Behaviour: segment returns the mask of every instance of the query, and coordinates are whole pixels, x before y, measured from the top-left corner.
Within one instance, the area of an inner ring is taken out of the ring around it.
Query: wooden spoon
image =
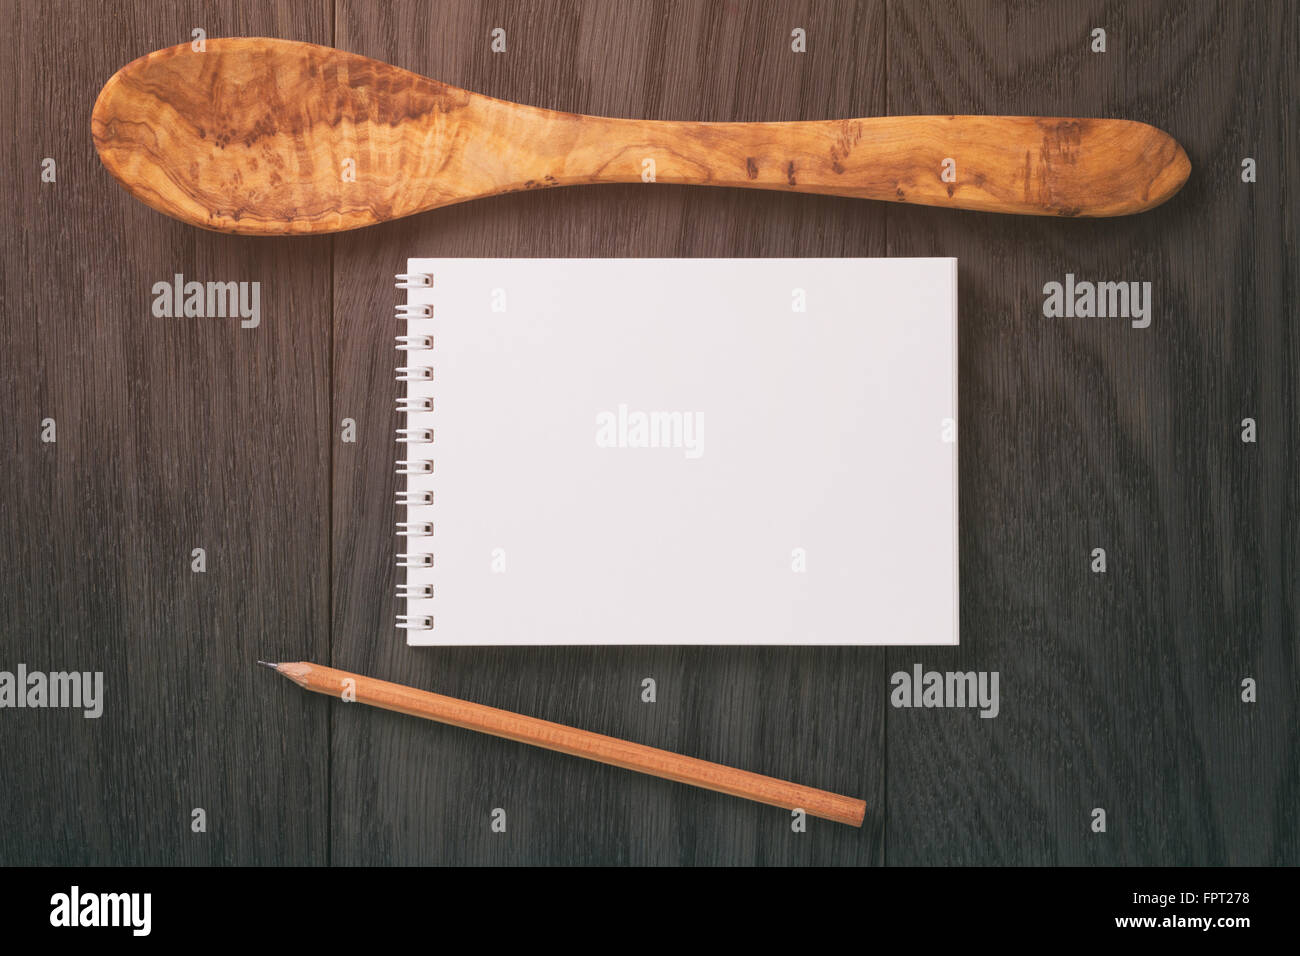
[[[208,39],[204,53],[185,44],[148,54],[110,77],[94,105],[91,134],[104,165],[135,197],[166,214],[207,229],[247,235],[317,234],[367,226],[457,202],[514,191],[583,184],[645,182],[761,188],[1020,214],[1101,217],[1150,210],[1177,192],[1191,171],[1186,153],[1170,135],[1143,123],[1115,119],[967,116],[915,116],[776,123],[669,122],[587,116],[520,105],[465,91],[371,59],[321,46],[266,38]]]

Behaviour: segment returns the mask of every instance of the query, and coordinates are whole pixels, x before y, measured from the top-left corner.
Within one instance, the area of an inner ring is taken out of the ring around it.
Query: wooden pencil
[[[307,690],[468,729],[791,810],[800,809],[812,816],[858,827],[863,823],[866,807],[864,801],[695,758],[511,712],[307,662],[273,663],[258,661]]]

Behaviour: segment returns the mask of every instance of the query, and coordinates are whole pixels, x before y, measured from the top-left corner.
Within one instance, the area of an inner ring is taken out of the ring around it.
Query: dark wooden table
[[[1162,3],[716,2],[524,3],[28,4],[3,0],[1,104],[5,246],[0,322],[0,669],[104,671],[106,705],[97,721],[68,710],[0,710],[0,863],[1222,864],[1300,862],[1300,598],[1300,333],[1297,329],[1298,20],[1290,3]],[[394,628],[393,281],[406,256],[959,256],[960,264],[961,554],[962,645],[957,649],[803,648],[409,649]],[[661,119],[780,120],[958,112],[1132,117],[1167,129],[1185,145],[1195,170],[1180,196],[1150,214],[1115,221],[1043,221],[794,195],[672,187],[599,187],[501,196],[338,237],[262,241],[207,234],[165,218],[128,197],[99,164],[89,137],[89,110],[103,81],[133,57],[189,39],[197,26],[211,35],[269,35],[335,45],[496,97],[564,110]],[[816,821],[798,835],[783,811],[306,694],[252,666],[256,658],[315,660],[863,797],[871,807],[862,831]],[[1154,318],[1146,330],[1116,320],[1044,318],[1042,286],[1065,277],[1152,282]],[[999,671],[1001,713],[890,707],[890,675],[918,663],[927,669]],[[153,283],[186,279],[261,282],[262,323],[152,316]],[[657,704],[638,697],[645,676],[658,681]],[[508,831],[492,833],[488,815],[505,807]],[[790,51],[793,28],[807,30],[807,53]],[[357,421],[356,444],[340,442],[342,419]],[[492,28],[506,29],[507,52],[490,51]],[[1107,572],[1091,571],[1093,548],[1106,549]],[[1090,51],[1095,27],[1106,29],[1107,52]],[[1257,182],[1241,181],[1243,158],[1257,161]],[[192,832],[192,809],[206,810],[207,832]],[[1244,418],[1256,420],[1258,441],[1241,441]],[[191,570],[192,549],[206,549],[206,572]],[[44,158],[56,160],[57,181],[41,182]],[[57,442],[40,440],[45,418],[56,420]],[[1093,808],[1106,810],[1106,832],[1093,832]],[[1257,681],[1257,701],[1242,701],[1244,679]]]

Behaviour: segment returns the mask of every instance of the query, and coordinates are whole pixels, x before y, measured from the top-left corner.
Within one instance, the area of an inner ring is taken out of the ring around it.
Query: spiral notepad
[[[952,644],[958,641],[956,261],[951,259],[415,259],[396,277],[408,300],[398,306],[398,503],[399,625],[410,644]]]

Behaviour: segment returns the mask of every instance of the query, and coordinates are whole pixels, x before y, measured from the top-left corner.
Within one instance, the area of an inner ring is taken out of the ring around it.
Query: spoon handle
[[[552,113],[534,128],[539,135],[527,146],[546,175],[525,187],[641,181],[783,190],[1015,214],[1097,217],[1126,215],[1155,207],[1173,195],[1186,179],[1191,166],[1181,146],[1162,130],[1129,120],[990,116],[907,116],[807,122],[725,123],[646,121]]]

